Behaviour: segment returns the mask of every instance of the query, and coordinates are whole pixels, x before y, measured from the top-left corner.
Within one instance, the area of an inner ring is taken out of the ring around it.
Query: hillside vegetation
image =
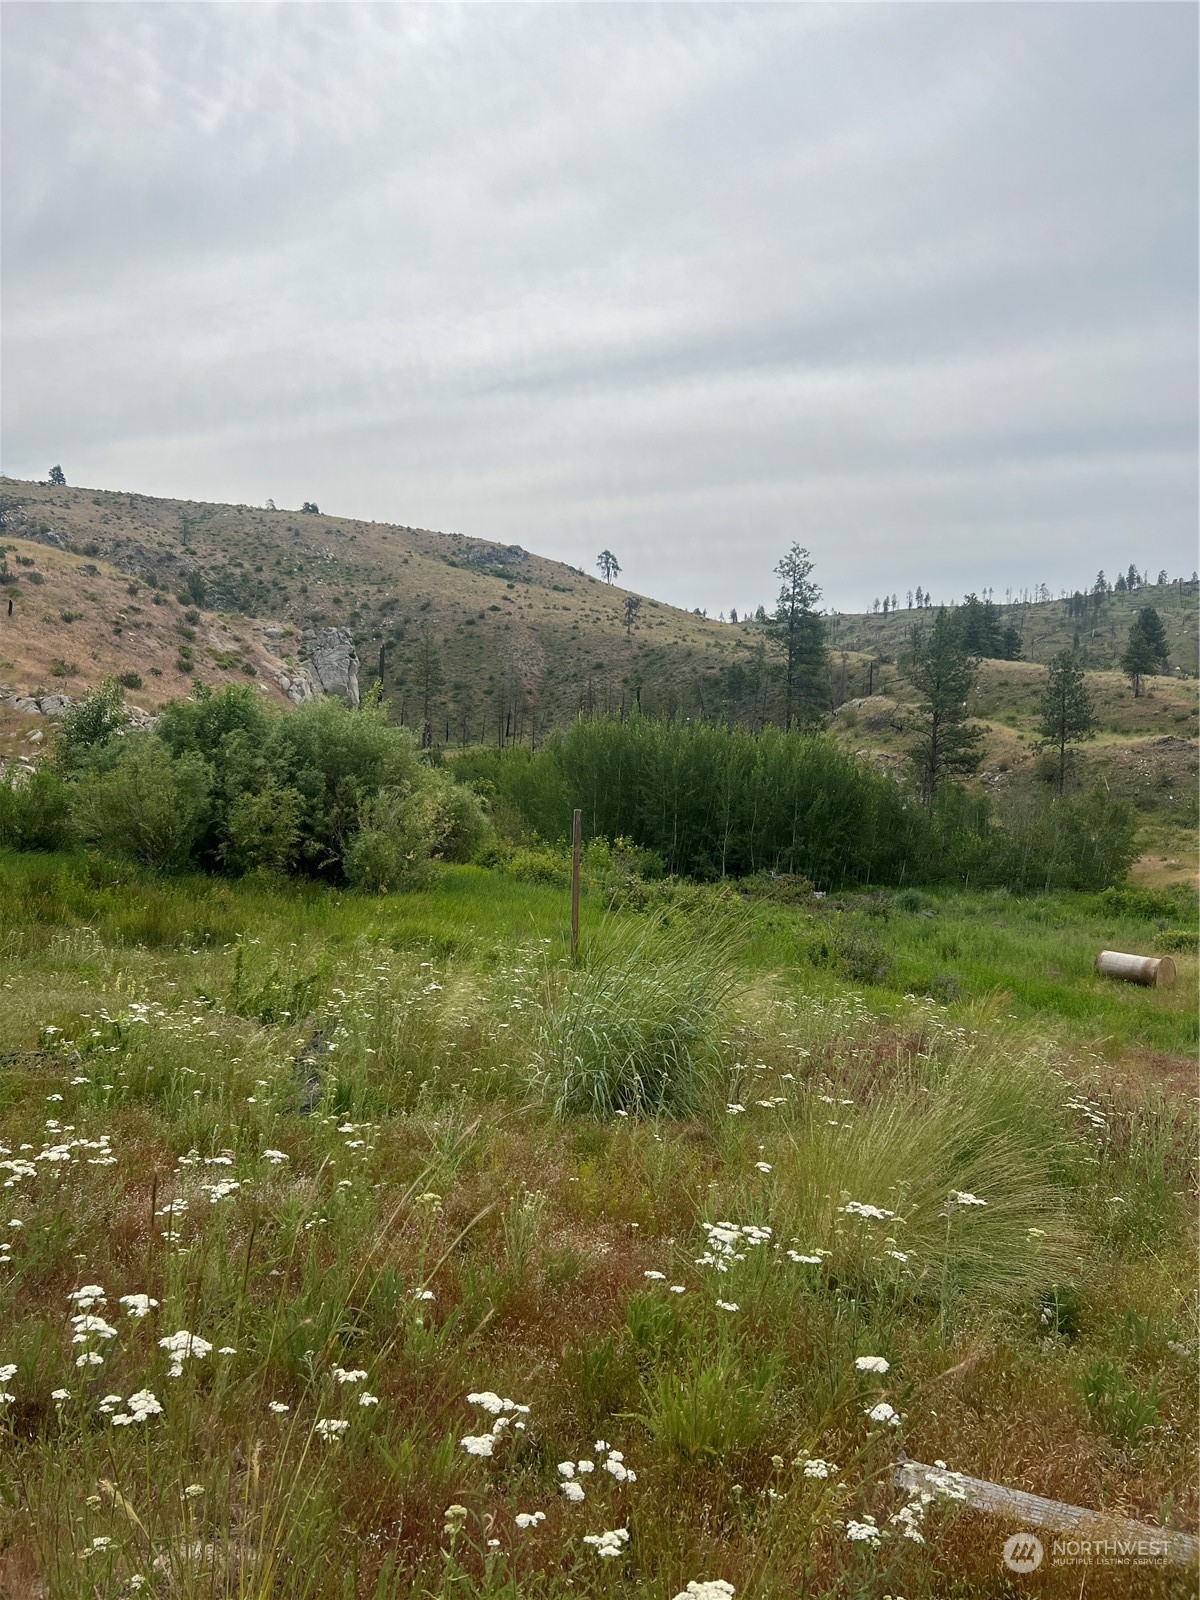
[[[195,679],[214,687],[250,680],[265,698],[282,703],[302,653],[305,627],[343,625],[354,634],[365,688],[383,664],[383,692],[395,721],[424,732],[435,745],[538,744],[582,711],[742,722],[755,729],[784,718],[781,650],[761,622],[718,622],[648,599],[627,619],[627,591],[523,550],[449,534],[302,512],[215,505],[2,480],[3,591],[14,600],[11,618],[0,599],[0,693],[78,696],[109,674],[123,677],[129,701],[151,711],[187,692]],[[1056,650],[1078,643],[1097,713],[1098,735],[1077,753],[1071,774],[1074,793],[1097,785],[1134,803],[1143,819],[1138,876],[1156,884],[1195,878],[1197,585],[1177,582],[1079,604],[1061,599],[996,605],[997,629],[1017,629],[1023,660],[984,660],[970,710],[985,728],[980,778],[987,789],[1037,784],[1046,776],[1035,750],[1042,665]],[[887,615],[830,616],[826,700],[833,733],[848,752],[898,774],[906,771],[919,698],[904,673],[911,628],[928,626],[931,612],[902,608]],[[1159,609],[1170,650],[1170,674],[1147,678],[1140,698],[1114,665],[1133,615],[1143,603]],[[41,720],[0,709],[0,753],[27,753],[45,738]]]

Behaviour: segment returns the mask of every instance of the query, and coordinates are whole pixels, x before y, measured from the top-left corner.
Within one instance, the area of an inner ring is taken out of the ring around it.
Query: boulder
[[[67,696],[59,694],[51,694],[42,697],[39,703],[42,714],[49,716],[61,716],[68,708],[71,703]]]
[[[21,713],[29,715],[36,714],[41,714],[41,706],[37,700],[29,697],[15,696],[10,702],[14,709]]]
[[[303,636],[306,672],[313,689],[319,693],[336,695],[345,700],[352,709],[358,709],[360,702],[358,679],[359,662],[350,631],[343,628],[328,627],[305,630]]]

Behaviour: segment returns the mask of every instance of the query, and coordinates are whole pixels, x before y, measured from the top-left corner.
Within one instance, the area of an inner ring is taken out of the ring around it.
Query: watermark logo
[[[1044,1547],[1035,1534],[1023,1532],[1008,1537],[1003,1548],[1003,1561],[1010,1570],[1020,1574],[1032,1573],[1041,1565],[1044,1555]]]

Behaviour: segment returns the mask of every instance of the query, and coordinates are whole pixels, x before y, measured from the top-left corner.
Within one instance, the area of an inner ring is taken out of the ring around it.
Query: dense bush
[[[131,731],[116,682],[110,681],[70,710],[56,745],[57,774],[11,775],[0,787],[0,842],[20,848],[58,848],[74,833],[106,854],[168,871],[196,864],[213,871],[299,873],[376,889],[407,887],[420,881],[433,857],[469,860],[485,841],[488,826],[477,796],[425,762],[409,731],[388,726],[386,709],[375,700],[353,713],[338,699],[311,701],[288,713],[270,708],[252,686],[230,686],[217,693],[197,683],[190,698],[166,706],[153,733]]]
[[[470,751],[455,763],[455,776],[485,786],[543,840],[563,838],[574,806],[582,810],[585,837],[626,838],[661,861],[668,871],[705,879],[774,874],[828,888],[854,884],[959,883],[1020,889],[1063,888],[1097,889],[1122,878],[1133,856],[1134,822],[1130,808],[1099,793],[1079,802],[1023,794],[995,808],[986,796],[946,786],[931,810],[894,779],[851,758],[828,737],[654,721],[595,718],[578,722],[539,751]]]

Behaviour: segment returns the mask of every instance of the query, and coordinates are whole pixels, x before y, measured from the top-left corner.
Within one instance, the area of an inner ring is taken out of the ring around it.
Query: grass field
[[[788,902],[681,889],[620,913],[585,895],[581,968],[566,962],[563,890],[476,868],[443,869],[429,891],[386,899],[267,884],[153,880],[85,857],[0,860],[0,1089],[4,1210],[0,1365],[6,1373],[0,1592],[21,1596],[620,1597],[664,1600],[719,1579],[743,1597],[1190,1596],[1196,1575],[1165,1568],[1042,1568],[1035,1581],[1006,1573],[999,1552],[1011,1526],[962,1510],[950,1492],[924,1507],[890,1486],[895,1452],[1068,1501],[1186,1529],[1196,1525],[1196,955],[1183,898],[1130,893],[1033,899],[921,893]],[[1141,990],[1096,979],[1090,961],[1099,947],[1172,948],[1181,976],[1175,989]]]

